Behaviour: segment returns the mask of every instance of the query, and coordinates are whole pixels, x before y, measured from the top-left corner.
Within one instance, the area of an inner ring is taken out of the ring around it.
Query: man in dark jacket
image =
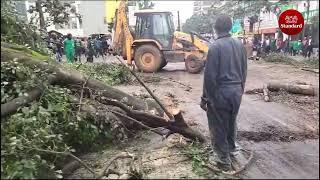
[[[210,157],[210,161],[225,171],[230,170],[231,164],[230,155],[234,155],[237,150],[235,143],[236,133],[236,120],[242,97],[246,80],[247,70],[247,56],[245,48],[239,40],[232,38],[229,32],[232,26],[231,18],[225,15],[221,15],[217,19],[214,27],[218,36],[217,40],[210,46],[208,54],[204,75],[204,81],[203,92],[200,107],[207,112],[208,121],[212,144],[215,154]]]

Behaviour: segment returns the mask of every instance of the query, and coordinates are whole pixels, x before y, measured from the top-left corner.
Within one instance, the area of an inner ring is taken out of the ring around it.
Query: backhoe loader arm
[[[196,47],[199,50],[206,54],[208,53],[209,46],[209,42],[206,42],[208,41],[202,39],[201,36],[200,36],[195,33],[188,34],[183,32],[176,31],[174,34],[175,40],[178,42],[189,44],[192,46]]]
[[[115,30],[113,39],[112,48],[118,54],[123,56],[123,58],[127,60],[127,64],[131,64],[132,62],[132,48],[131,48],[133,41],[133,37],[129,29],[129,26],[127,18],[126,7],[126,3],[125,1],[121,1],[119,5],[119,7],[116,13],[115,20]],[[122,54],[119,53],[122,52]]]

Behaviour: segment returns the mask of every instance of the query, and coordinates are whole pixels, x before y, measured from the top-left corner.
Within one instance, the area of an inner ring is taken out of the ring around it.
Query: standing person
[[[94,46],[94,42],[91,37],[89,37],[87,43],[87,48],[88,52],[87,57],[87,62],[93,62],[93,57],[95,54]]]
[[[278,38],[277,42],[276,43],[276,52],[280,53],[283,46],[283,42],[282,38]]]
[[[293,56],[297,55],[297,54],[299,51],[298,52],[299,48],[299,42],[296,40],[295,40],[292,45],[293,51]]]
[[[287,54],[289,51],[289,41],[287,37],[283,43],[283,48],[282,49],[285,55],[287,55]]]
[[[305,58],[307,55],[307,50],[308,42],[308,38],[306,37],[304,37],[302,41],[302,53]]]
[[[67,37],[64,42],[64,48],[65,54],[67,58],[67,62],[69,63],[73,63],[74,59],[75,49],[74,44],[74,40],[72,38],[72,34],[68,33],[70,34],[67,34]]]
[[[107,55],[107,50],[108,46],[106,36],[103,36],[101,41],[102,43],[102,51],[104,55]]]
[[[210,46],[207,58],[204,75],[203,96],[202,94],[200,107],[207,112],[208,121],[211,137],[212,144],[215,154],[210,156],[210,161],[219,166],[222,170],[227,171],[231,169],[231,164],[230,155],[234,155],[237,150],[235,142],[236,134],[236,120],[242,97],[246,80],[247,70],[247,56],[246,51],[243,45],[239,40],[232,38],[229,32],[232,26],[232,21],[230,17],[225,15],[221,15],[217,17],[214,27],[218,35],[217,40]]]
[[[298,55],[300,55],[302,51],[302,44],[301,40],[299,40],[297,46],[298,46],[297,53],[298,51]]]
[[[56,37],[54,42],[56,50],[56,53],[55,51],[57,61],[60,62],[62,61],[62,54],[63,56],[62,48],[63,44],[62,46],[61,38]]]
[[[82,48],[82,44],[79,38],[76,38],[75,43],[75,60],[81,62],[81,56]]]
[[[98,55],[99,55],[103,56],[101,57],[104,58],[103,48],[101,39],[99,39],[101,38],[97,39],[96,43],[98,44],[96,46]]]
[[[97,41],[98,37],[94,37],[96,38],[93,38],[94,50],[94,54],[97,59],[99,57],[98,50],[98,39]]]
[[[306,53],[308,58],[310,58],[313,51],[313,43],[311,35],[308,40]]]
[[[260,38],[254,37],[253,46],[254,56],[256,60],[259,60],[259,58],[261,54],[260,50],[261,48],[261,41],[258,39]]]
[[[271,37],[270,40],[270,50],[271,52],[275,52],[276,50],[276,39],[273,37]]]
[[[266,38],[265,47],[265,53],[268,54],[270,53],[270,48],[271,50],[270,45],[270,38],[268,37]]]
[[[293,47],[294,41],[290,40],[289,41],[289,52],[292,57],[294,55],[294,51]]]
[[[87,46],[88,46],[87,42],[88,42],[87,38],[84,38],[82,42],[83,48],[83,53],[85,56],[86,58],[87,56],[87,51],[88,53]]]
[[[112,44],[111,38],[109,37],[107,38],[108,48],[108,54],[112,54],[109,52],[111,52]]]

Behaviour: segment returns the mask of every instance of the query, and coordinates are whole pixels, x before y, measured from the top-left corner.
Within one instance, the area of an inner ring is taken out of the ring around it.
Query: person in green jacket
[[[300,54],[301,54],[303,45],[301,40],[299,40],[298,43],[297,53]]]
[[[299,53],[301,46],[301,42],[297,41],[294,41],[293,44],[293,54],[294,56]]]
[[[75,49],[74,39],[73,41],[72,36],[73,35],[69,34],[68,33],[67,38],[64,42],[64,48],[65,54],[67,58],[67,62],[69,63],[73,63],[74,59]]]

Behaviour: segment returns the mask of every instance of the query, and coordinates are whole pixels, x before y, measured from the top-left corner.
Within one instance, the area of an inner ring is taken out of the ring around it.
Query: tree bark
[[[24,95],[16,98],[4,104],[1,104],[1,118],[16,112],[19,108],[25,106],[31,102],[35,101],[36,100],[42,95],[43,91],[43,87],[36,87],[31,90]],[[49,84],[52,83],[54,83],[56,79],[55,76],[50,76],[49,79]]]
[[[267,86],[269,91],[278,91],[281,89],[283,89],[290,93],[297,94],[301,94],[314,96],[318,96],[319,94],[319,88],[316,87],[311,85],[292,84],[286,83],[287,84],[276,83],[269,83]]]
[[[43,92],[41,88],[35,88],[33,89],[27,93],[26,92],[26,96],[24,95],[16,98],[11,101],[4,104],[1,104],[1,118],[16,112],[18,108],[24,106],[40,97],[42,93]]]

